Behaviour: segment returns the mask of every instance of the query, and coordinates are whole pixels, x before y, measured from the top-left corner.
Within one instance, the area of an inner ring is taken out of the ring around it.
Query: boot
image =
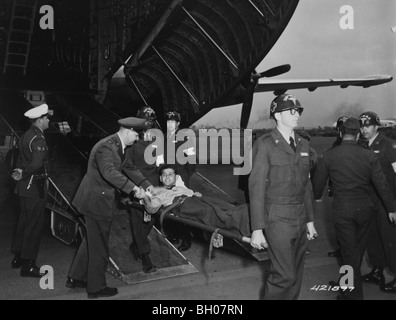
[[[179,245],[178,250],[183,251],[184,251],[188,250],[191,246],[191,242],[190,238],[182,238],[182,240],[180,246]]]
[[[370,283],[377,284],[381,286],[383,286],[385,283],[385,278],[383,272],[383,268],[381,267],[373,267],[373,268],[370,273],[366,274],[367,275],[362,276],[362,282],[366,283]]]
[[[155,265],[152,262],[149,256],[149,254],[145,253],[147,254],[142,254],[142,259],[143,269],[144,273],[152,273],[157,271],[157,269]]]
[[[25,260],[22,266],[20,274],[23,277],[27,277],[40,278],[45,275],[44,274],[40,273],[40,268],[36,266],[35,260]]]
[[[396,278],[387,284],[381,285],[380,288],[383,292],[390,293],[396,293]]]
[[[69,288],[73,289],[78,288],[86,288],[87,286],[87,282],[82,280],[78,280],[70,277],[67,278],[66,287]]]
[[[129,249],[133,256],[136,262],[137,261],[139,262],[143,260],[142,259],[141,255],[139,255],[138,250],[135,244],[133,243],[131,243],[129,247]]]
[[[105,297],[110,297],[114,296],[118,294],[118,290],[117,288],[113,288],[107,287],[97,292],[91,293],[88,292],[88,298],[91,299],[95,299]]]

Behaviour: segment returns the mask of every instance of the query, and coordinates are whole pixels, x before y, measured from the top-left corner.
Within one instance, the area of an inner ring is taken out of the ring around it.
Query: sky
[[[287,27],[271,51],[256,69],[258,73],[282,64],[291,64],[291,71],[273,79],[308,79],[353,78],[378,74],[384,74],[396,77],[396,34],[391,28],[396,28],[396,0],[300,0],[296,10]],[[364,89],[353,87],[342,89],[338,87],[320,88],[313,92],[306,90],[292,90],[288,92],[295,95],[304,107],[304,113],[300,119],[300,127],[331,126],[340,115],[358,116],[365,111],[374,111],[383,119],[396,117],[396,79],[387,84]],[[239,127],[241,104],[213,110],[194,125],[206,125],[220,127]],[[274,97],[272,92],[255,94],[252,112],[248,127],[256,129],[273,127],[273,121],[268,119],[269,106]],[[340,23],[346,13],[339,10],[346,4],[353,9],[353,29],[342,29]]]

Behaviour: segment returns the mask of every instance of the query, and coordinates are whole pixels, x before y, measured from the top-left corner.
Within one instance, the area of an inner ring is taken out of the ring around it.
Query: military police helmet
[[[354,130],[360,131],[360,125],[359,120],[353,117],[349,117],[342,126],[342,128],[344,128]]]
[[[334,129],[337,129],[335,130],[340,131],[342,126],[349,118],[350,117],[345,116],[341,116],[341,118],[340,116],[335,124]]]
[[[361,127],[366,126],[379,126],[381,125],[380,120],[377,114],[373,112],[370,111],[362,113],[359,118],[359,122]]]
[[[179,122],[181,122],[181,117],[180,113],[179,113],[176,111],[171,111],[166,113],[166,121],[170,121],[173,120]]]
[[[150,107],[149,106],[145,106],[138,111],[137,116],[138,118],[145,119],[151,121],[155,121],[156,119],[156,114],[154,110]]]
[[[274,118],[275,113],[277,113],[282,112],[287,110],[296,109],[300,115],[301,115],[304,109],[299,102],[296,97],[290,94],[283,94],[279,96],[278,96],[272,101],[270,109],[270,118],[274,119],[275,117]]]

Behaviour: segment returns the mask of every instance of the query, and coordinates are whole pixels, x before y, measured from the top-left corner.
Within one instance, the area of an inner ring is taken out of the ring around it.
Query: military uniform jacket
[[[179,132],[183,132],[183,129],[175,131],[175,134],[166,137],[164,148],[164,160],[166,164],[175,165],[177,169],[179,175],[181,175],[184,181],[184,182],[188,184],[190,178],[196,170],[196,152],[194,144],[188,137],[185,137],[184,141],[177,141],[177,135]],[[187,161],[184,165],[178,162],[178,156],[181,157]],[[194,163],[190,163],[189,161],[192,157],[195,159]],[[172,144],[169,147],[168,151],[168,144]],[[170,153],[167,152],[170,151]]]
[[[138,172],[123,168],[133,166],[126,163],[131,160],[127,158],[123,161],[122,145],[117,133],[98,142],[92,149],[88,162],[87,172],[80,185],[74,198],[72,203],[80,213],[97,220],[104,221],[111,221],[114,214],[116,203],[115,198],[117,189],[129,195],[135,186],[144,181],[146,179]],[[122,172],[124,169],[129,172],[130,177],[134,179],[137,183],[130,181]]]
[[[249,187],[251,218],[251,226],[253,230],[265,229],[269,211],[271,205],[281,205],[304,204],[306,213],[307,222],[313,221],[313,205],[312,190],[309,179],[310,169],[310,151],[309,142],[299,136],[295,132],[296,142],[296,152],[294,152],[278,130],[274,129],[273,131],[258,138],[253,147],[253,164],[252,171],[249,178]]]
[[[147,181],[139,183],[145,188],[150,185],[157,186],[159,185],[158,167],[154,164],[147,164],[144,158],[144,154],[147,147],[151,148],[151,142],[142,140],[139,140],[127,149],[127,156],[132,162],[128,164],[133,166],[127,169],[134,170],[139,170],[147,180]]]
[[[389,187],[393,196],[396,197],[396,185],[395,181],[396,177],[392,164],[396,162],[396,141],[393,140],[385,136],[381,133],[380,133],[369,147],[379,158],[380,163]]]
[[[48,161],[48,147],[42,130],[32,125],[31,128],[19,139],[19,147],[20,153],[17,164],[17,168],[22,169],[22,180],[19,181],[16,186],[15,193],[22,197],[35,198],[45,198],[47,192],[46,181],[46,168]]]
[[[338,201],[349,201],[351,200],[363,202],[370,198],[371,183],[374,185],[389,212],[395,212],[395,202],[387,186],[386,180],[380,165],[378,157],[370,150],[361,147],[354,141],[343,141],[341,145],[324,153],[318,163],[313,181],[315,199],[320,199],[322,196],[323,189],[329,176],[333,182],[334,192],[334,199]]]

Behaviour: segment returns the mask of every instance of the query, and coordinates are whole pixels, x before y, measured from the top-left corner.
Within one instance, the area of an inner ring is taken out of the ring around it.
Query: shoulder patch
[[[37,150],[40,152],[45,152],[46,151],[46,147],[44,146],[37,146]]]

